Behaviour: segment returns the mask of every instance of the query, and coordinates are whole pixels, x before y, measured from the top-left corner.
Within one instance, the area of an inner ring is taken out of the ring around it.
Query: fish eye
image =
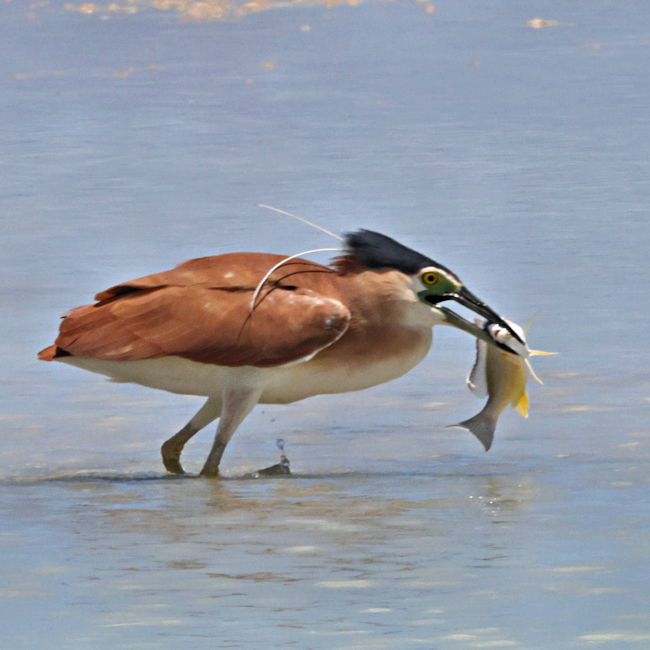
[[[439,280],[439,275],[432,271],[426,271],[419,277],[422,283],[427,286],[432,286],[436,284]]]

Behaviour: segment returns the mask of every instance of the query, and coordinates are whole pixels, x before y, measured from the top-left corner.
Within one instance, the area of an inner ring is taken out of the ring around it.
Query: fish
[[[514,354],[505,351],[482,340],[476,342],[477,351],[475,363],[467,379],[468,388],[479,398],[489,397],[484,407],[477,415],[469,419],[450,426],[465,428],[473,433],[488,451],[492,444],[498,418],[509,404],[523,417],[528,417],[528,398],[526,389],[529,373],[541,384],[542,382],[535,373],[530,362],[530,357],[537,355],[551,355],[556,353],[529,349],[525,337],[525,330],[512,321],[506,321],[525,343],[518,342],[508,330],[497,324],[491,324],[486,329],[492,338],[512,350]],[[481,320],[477,319],[474,323],[481,325]]]

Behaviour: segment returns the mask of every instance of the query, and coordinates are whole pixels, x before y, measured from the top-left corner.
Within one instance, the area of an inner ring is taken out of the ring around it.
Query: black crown
[[[448,269],[429,258],[413,250],[382,234],[368,230],[362,229],[356,232],[347,234],[345,240],[348,251],[353,255],[360,264],[370,269],[394,269],[409,275],[415,275],[423,268],[431,266],[442,269],[451,273]]]

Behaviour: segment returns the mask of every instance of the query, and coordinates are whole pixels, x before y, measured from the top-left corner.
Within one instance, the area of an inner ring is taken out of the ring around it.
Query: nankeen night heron
[[[40,360],[59,361],[124,382],[130,382],[181,394],[205,396],[209,399],[186,426],[162,445],[162,458],[168,472],[183,473],[179,457],[188,439],[219,417],[215,440],[200,474],[216,477],[223,453],[232,435],[257,403],[284,404],[321,394],[361,390],[400,377],[424,359],[432,344],[432,326],[451,325],[491,344],[501,346],[489,335],[489,325],[498,324],[522,341],[506,321],[469,291],[454,272],[429,258],[379,233],[361,230],[345,237],[345,251],[327,266],[302,259],[263,253],[235,253],[190,260],[174,269],[114,286],[96,295],[94,304],[77,307],[64,315],[56,343],[39,353]],[[483,328],[468,321],[440,304],[452,299],[487,319]]]

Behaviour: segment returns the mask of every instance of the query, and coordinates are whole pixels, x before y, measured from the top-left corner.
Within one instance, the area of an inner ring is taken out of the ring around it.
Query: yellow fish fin
[[[543,384],[542,380],[537,376],[529,360],[530,359],[525,359],[525,362],[528,368],[528,369],[534,378],[539,384]]]
[[[527,358],[525,362],[530,372],[534,378],[539,384],[543,384],[542,380],[538,377],[531,365],[530,360]],[[529,356],[540,356],[553,355],[558,353],[552,352],[548,352],[536,350],[529,350]]]
[[[515,409],[519,414],[525,418],[529,417],[528,416],[528,400],[527,395],[525,389],[517,403],[513,405]]]
[[[528,321],[524,327],[523,330],[526,334],[528,329],[535,319],[540,312],[542,308],[538,308]]]

